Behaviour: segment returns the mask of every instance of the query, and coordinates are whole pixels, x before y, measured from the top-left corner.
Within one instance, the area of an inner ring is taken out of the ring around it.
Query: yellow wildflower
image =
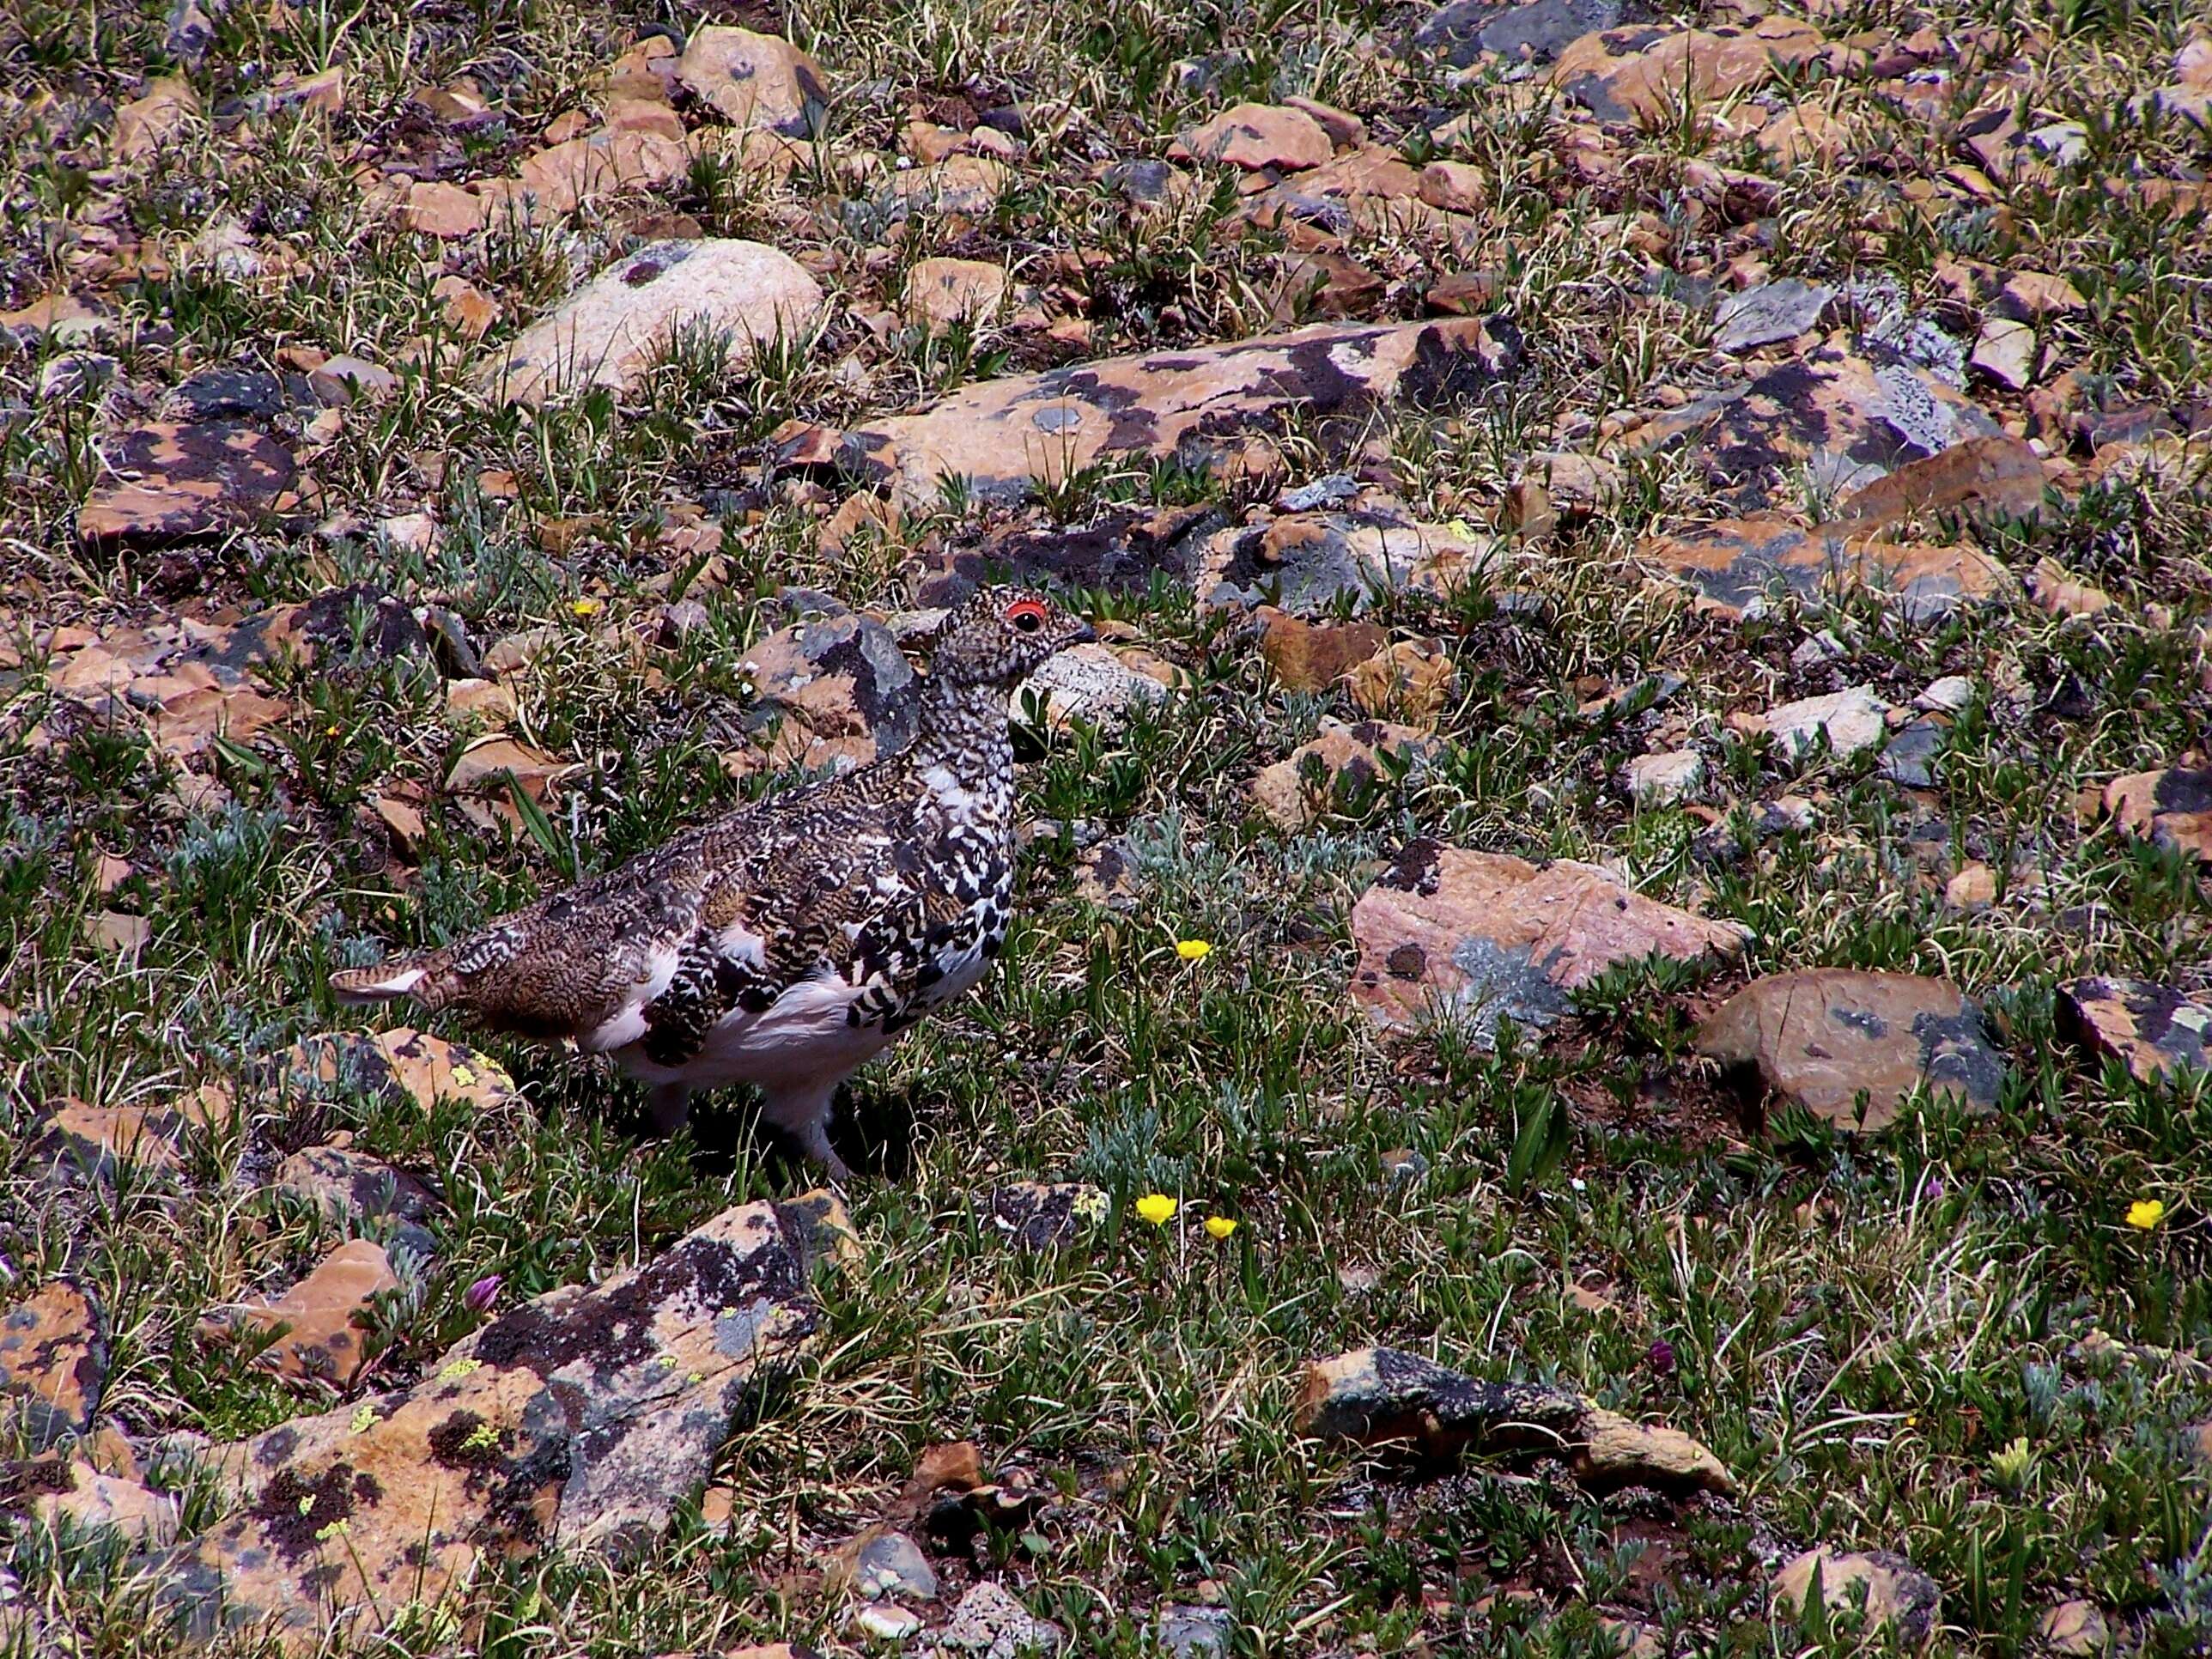
[[[1163,1194],[1155,1193],[1144,1195],[1138,1200],[1135,1207],[1139,1215],[1146,1221],[1157,1225],[1164,1225],[1174,1218],[1179,1207],[1178,1201],[1174,1198]]]
[[[1201,961],[1214,949],[1209,941],[1194,938],[1178,940],[1176,947],[1178,957],[1183,961],[1194,963]]]
[[[573,615],[580,618],[587,618],[596,615],[603,609],[602,601],[593,598],[586,597],[577,599],[571,603],[570,609]]]
[[[2137,1200],[2131,1204],[2126,1214],[2126,1220],[2130,1226],[2147,1231],[2157,1227],[2166,1216],[2166,1206],[2162,1200],[2155,1199]]]
[[[316,1540],[324,1543],[350,1531],[349,1519],[341,1518],[330,1522],[317,1530],[314,1534]]]
[[[1237,1230],[1238,1224],[1235,1219],[1217,1214],[1210,1216],[1205,1221],[1204,1227],[1208,1235],[1218,1241],[1226,1241]]]

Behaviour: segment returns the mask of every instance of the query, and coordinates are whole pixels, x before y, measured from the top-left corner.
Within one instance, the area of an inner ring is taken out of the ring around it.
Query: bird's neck
[[[923,680],[916,735],[902,758],[924,790],[994,820],[1011,823],[1012,803],[1012,750],[1006,693],[994,685],[956,684],[931,678]]]

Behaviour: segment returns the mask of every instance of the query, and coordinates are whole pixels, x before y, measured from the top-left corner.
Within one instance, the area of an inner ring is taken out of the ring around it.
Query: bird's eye
[[[1010,624],[1018,630],[1025,633],[1035,633],[1043,625],[1047,617],[1046,607],[1036,601],[1018,601],[1007,608],[1006,617]]]

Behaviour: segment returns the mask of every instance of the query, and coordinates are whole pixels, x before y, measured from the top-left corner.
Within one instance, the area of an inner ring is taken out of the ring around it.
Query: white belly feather
[[[842,1078],[895,1040],[877,1026],[852,1024],[848,1015],[859,991],[842,979],[826,975],[793,984],[764,1011],[732,1010],[710,1029],[699,1051],[675,1067],[648,1060],[639,1043],[621,1050],[615,1058],[628,1073],[651,1082],[681,1082],[700,1090],[745,1082],[775,1090],[800,1086],[823,1078]]]

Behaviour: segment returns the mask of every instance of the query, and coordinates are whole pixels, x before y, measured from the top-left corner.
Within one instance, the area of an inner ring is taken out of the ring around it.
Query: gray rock
[[[1066,1644],[1066,1636],[1057,1626],[1033,1616],[1012,1595],[996,1583],[986,1580],[975,1584],[960,1601],[949,1624],[922,1639],[922,1652],[981,1656],[981,1659],[1021,1659],[1021,1656],[1056,1654]]]
[[[1830,287],[1790,279],[1764,284],[1731,295],[1721,302],[1716,315],[1715,345],[1721,350],[1739,352],[1796,337],[1817,326],[1837,291]]]
[[[1935,763],[1944,744],[1947,729],[1942,722],[1923,717],[1894,733],[1877,763],[1878,770],[1884,778],[1905,788],[1924,789],[1935,787],[1936,780]]]
[[[1528,0],[1528,3],[1510,6],[1497,0],[1455,0],[1437,9],[1413,33],[1415,46],[1442,53],[1455,67],[1468,67],[1486,52],[1513,61],[1549,62],[1583,35],[1618,26],[1624,12],[1619,0]]]
[[[899,1599],[926,1601],[935,1600],[939,1591],[938,1577],[917,1545],[903,1533],[888,1530],[868,1540],[858,1551],[854,1564],[854,1583],[860,1595],[869,1600]]]
[[[1356,496],[1362,488],[1358,481],[1349,474],[1340,472],[1328,474],[1305,484],[1285,491],[1278,497],[1277,507],[1284,512],[1307,512],[1342,504]]]
[[[1230,1650],[1232,1632],[1231,1615],[1223,1608],[1192,1607],[1168,1607],[1160,1610],[1154,1632],[1159,1646],[1176,1659],[1224,1659]]]

